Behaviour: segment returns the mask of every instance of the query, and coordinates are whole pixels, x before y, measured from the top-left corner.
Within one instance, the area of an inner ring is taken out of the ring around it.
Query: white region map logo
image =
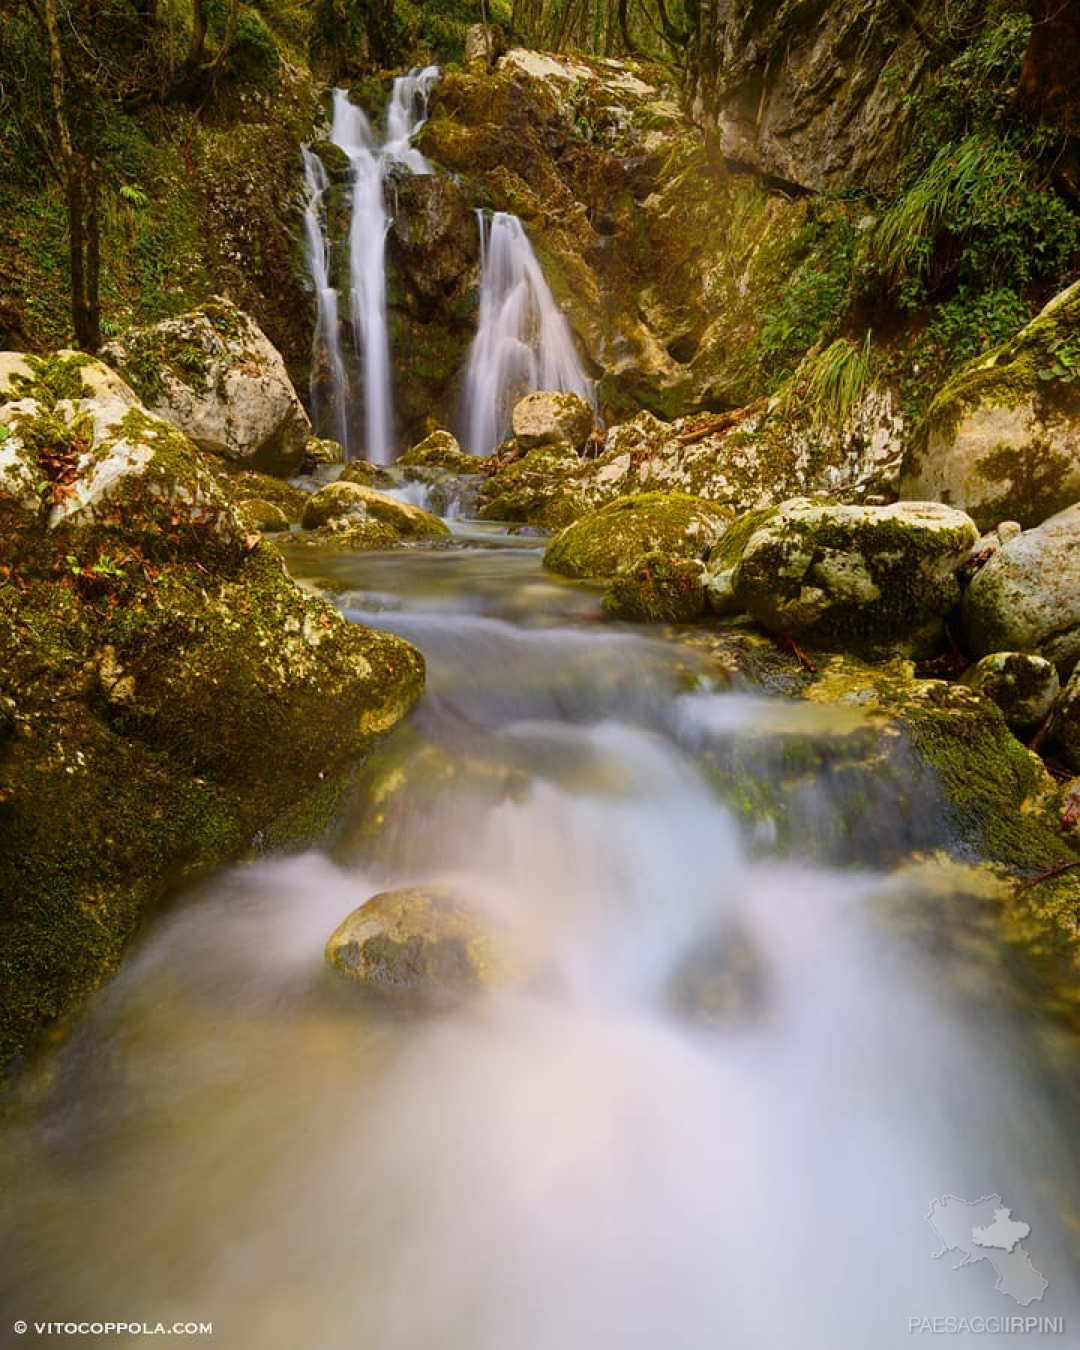
[[[933,1254],[936,1260],[950,1251],[960,1251],[964,1256],[953,1268],[958,1269],[981,1260],[987,1260],[998,1275],[994,1288],[1023,1306],[1042,1299],[1049,1282],[1033,1265],[1027,1251],[1019,1244],[1030,1235],[1030,1225],[1012,1217],[1011,1209],[1003,1205],[1001,1195],[993,1194],[972,1202],[950,1195],[933,1201],[926,1219],[943,1245]]]

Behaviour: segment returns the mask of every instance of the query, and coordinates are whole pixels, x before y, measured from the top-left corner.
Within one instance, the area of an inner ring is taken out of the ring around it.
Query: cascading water
[[[309,265],[316,300],[316,319],[313,339],[310,390],[313,424],[319,433],[336,439],[343,447],[348,458],[350,451],[350,428],[346,413],[348,393],[340,340],[338,296],[330,280],[329,253],[322,221],[325,194],[329,185],[324,166],[316,154],[307,147],[302,147],[307,193],[304,221]],[[323,392],[328,385],[330,393],[328,402]]]
[[[386,112],[382,138],[377,138],[364,112],[351,102],[346,89],[334,90],[331,140],[348,155],[353,175],[348,247],[350,299],[349,313],[354,337],[355,357],[361,369],[364,411],[362,449],[368,458],[383,465],[393,458],[393,404],[385,293],[385,240],[388,221],[385,199],[385,181],[388,168],[397,164],[414,174],[430,173],[430,165],[410,141],[426,118],[428,97],[441,72],[431,65],[395,79]],[[321,290],[329,288],[326,240],[317,206],[309,208],[309,254],[318,303],[313,370],[321,358],[327,360],[335,390],[338,373],[329,350],[336,347],[337,297],[333,295],[333,314]],[[343,361],[340,365],[340,400],[343,438],[350,454],[359,438],[350,427],[348,384]],[[309,202],[321,174],[325,187],[325,171],[311,150],[305,152],[305,167],[313,160],[309,175]],[[329,340],[319,326],[325,309],[325,324],[333,323],[334,335]]]
[[[513,405],[526,394],[540,390],[574,392],[593,404],[595,393],[578,357],[569,325],[554,299],[519,219],[500,211],[489,218],[479,212],[482,266],[479,325],[469,356],[464,403],[465,445],[472,454],[483,455],[495,449],[508,433]]]
[[[1077,1083],[1066,1031],[1045,1020],[969,903],[869,867],[927,785],[891,782],[876,750],[856,780],[839,773],[859,712],[711,690],[709,661],[694,647],[595,624],[596,593],[553,581],[524,546],[488,537],[487,547],[428,553],[291,555],[308,580],[332,586],[347,617],[402,633],[426,654],[428,693],[374,758],[330,851],[251,863],[212,878],[161,916],[41,1079],[38,1100],[0,1123],[0,1326],[38,1317],[214,1322],[214,1343],[240,1350],[882,1350],[910,1348],[912,1318],[1074,1317],[1080,1292],[1075,1236]],[[430,1016],[394,1016],[324,967],[325,939],[347,913],[378,889],[434,883],[466,895],[511,957],[492,986]],[[1032,1230],[1025,1247],[1049,1285],[1040,1301],[1024,1308],[995,1288],[991,1262],[943,1258],[925,1217],[933,1198],[998,1194]],[[760,766],[787,746],[788,773],[814,786],[802,833],[877,801],[857,830],[865,871],[783,855],[746,821],[725,805],[724,788],[768,788],[791,807],[798,793]],[[941,814],[931,802],[911,848],[943,843]],[[992,1344],[1022,1350],[1042,1339],[1006,1325]],[[741,779],[716,767],[742,761]]]

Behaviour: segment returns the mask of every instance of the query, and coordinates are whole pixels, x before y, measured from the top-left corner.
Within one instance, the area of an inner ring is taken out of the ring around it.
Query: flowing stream
[[[462,523],[457,550],[292,558],[298,573],[332,593],[346,615],[408,636],[428,657],[429,689],[413,716],[378,749],[326,849],[238,866],[175,898],[67,1043],[8,1113],[0,1185],[4,1240],[0,1303],[9,1319],[213,1320],[215,1344],[234,1350],[882,1350],[912,1344],[911,1318],[1064,1317],[1068,1344],[1079,1328],[1075,1053],[994,941],[992,919],[891,869],[907,842],[946,843],[925,780],[875,787],[877,768],[843,789],[828,767],[859,717],[718,686],[707,656],[688,644],[598,623],[597,591],[545,576],[535,547]],[[391,1013],[323,965],[325,939],[349,911],[381,888],[449,883],[481,912],[513,957],[491,989],[437,1015]],[[997,1290],[991,1264],[944,1255],[925,1217],[935,1197],[995,1194],[1031,1227],[1025,1247],[1049,1288],[1026,1308]],[[760,812],[738,807],[787,744],[809,765],[796,790],[773,785],[797,828],[784,845]],[[844,821],[865,801],[854,853]],[[993,1343],[1028,1347],[1042,1339],[1008,1331]]]

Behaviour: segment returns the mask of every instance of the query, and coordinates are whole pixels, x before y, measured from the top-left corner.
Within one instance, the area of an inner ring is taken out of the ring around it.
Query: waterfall
[[[334,90],[331,140],[349,156],[352,173],[352,195],[348,244],[350,297],[349,312],[353,332],[355,356],[362,374],[364,416],[362,448],[368,458],[383,465],[393,458],[393,405],[385,291],[385,238],[389,220],[383,195],[387,170],[395,164],[414,174],[430,173],[430,165],[410,141],[426,118],[429,93],[440,75],[437,67],[429,66],[395,78],[381,137],[376,135],[363,111],[352,103],[345,89]],[[308,176],[309,206],[305,221],[308,232],[310,267],[318,301],[313,369],[323,362],[329,365],[336,392],[340,386],[338,429],[350,455],[357,437],[349,431],[350,414],[345,367],[337,337],[337,296],[329,284],[326,243],[318,204],[327,181],[323,167],[311,150],[304,150],[305,170]]]
[[[509,432],[513,405],[530,391],[547,390],[574,392],[594,404],[594,390],[580,363],[567,321],[556,304],[519,218],[499,211],[489,219],[479,212],[481,243],[481,285],[479,327],[469,354],[464,405],[465,445],[471,453],[479,455],[494,451]]]
[[[350,451],[345,368],[341,349],[338,316],[338,296],[329,278],[329,252],[322,222],[324,194],[329,184],[322,161],[305,146],[302,151],[307,191],[304,221],[309,266],[316,299],[316,319],[313,339],[310,390],[313,423],[318,433],[333,436],[344,448],[347,457]],[[331,391],[330,408],[325,407],[323,392],[323,371],[328,375]]]

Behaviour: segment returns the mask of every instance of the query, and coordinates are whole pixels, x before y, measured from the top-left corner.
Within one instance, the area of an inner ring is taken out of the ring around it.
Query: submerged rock
[[[1067,679],[1080,656],[1080,503],[1009,540],[978,571],[964,595],[961,614],[965,641],[976,657],[1006,650],[1039,654],[1054,664],[1062,677]]]
[[[986,694],[1001,710],[1007,724],[1016,731],[1031,730],[1048,715],[1060,690],[1060,681],[1056,668],[1040,656],[1017,652],[999,652],[984,657],[963,674],[960,681],[968,687]]]
[[[326,959],[336,969],[378,993],[410,1001],[443,1002],[457,998],[481,985],[489,977],[493,964],[492,941],[472,915],[453,896],[431,889],[410,888],[380,893],[351,913],[331,936],[326,947]]]
[[[290,381],[283,360],[254,320],[221,297],[183,316],[131,331],[102,349],[102,357],[124,375],[149,409],[189,436],[200,448],[267,472],[287,475],[300,469],[313,429]]]
[[[948,502],[971,515],[981,527],[988,528],[1007,518],[1030,529],[1080,499],[1080,385],[1076,381],[1077,367],[1066,346],[1080,321],[1080,281],[1054,298],[1018,335],[954,376],[938,393],[905,460],[901,484],[902,496]]]
[[[515,405],[512,415],[513,436],[524,449],[529,450],[548,445],[567,443],[577,451],[585,445],[595,426],[595,416],[588,403],[575,393],[538,392],[527,396]]]
[[[646,553],[659,552],[689,559],[704,558],[735,518],[731,512],[711,502],[677,493],[648,493],[621,498],[570,525],[551,541],[544,556],[544,566],[554,572],[573,577],[611,577]]]
[[[961,598],[957,573],[979,534],[968,516],[936,503],[899,503],[886,507],[849,507],[796,499],[770,512],[748,538],[732,580],[736,602],[769,630],[780,634],[807,635],[855,646],[906,643],[922,646],[936,636],[944,616]]]
[[[690,623],[700,619],[705,613],[704,566],[699,560],[673,557],[661,552],[652,552],[644,555],[614,576],[603,599],[603,608],[608,617],[634,622]]]

